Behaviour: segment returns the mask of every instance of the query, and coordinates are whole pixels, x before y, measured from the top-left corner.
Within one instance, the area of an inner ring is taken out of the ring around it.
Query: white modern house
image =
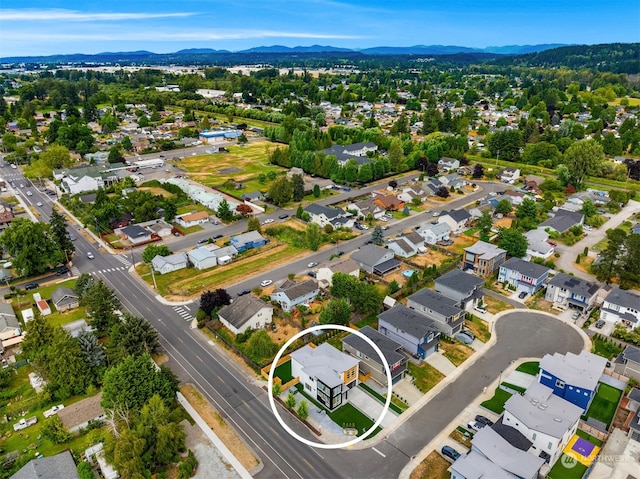
[[[614,324],[621,323],[628,327],[637,327],[640,320],[640,295],[634,293],[628,290],[622,290],[618,288],[614,288],[606,297],[600,311],[600,319]]]

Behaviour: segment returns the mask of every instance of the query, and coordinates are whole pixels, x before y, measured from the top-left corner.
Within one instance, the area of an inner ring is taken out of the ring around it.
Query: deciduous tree
[[[64,254],[51,231],[51,226],[45,223],[34,222],[26,218],[15,218],[0,237],[0,242],[4,248],[13,258],[13,266],[23,274],[29,276],[43,273],[50,267],[64,261]]]
[[[300,202],[304,197],[304,192],[305,194],[304,185],[304,180],[301,174],[293,174],[291,180],[293,192],[292,194],[293,198],[293,201]]]
[[[604,160],[604,153],[601,145],[594,138],[582,141],[577,141],[570,146],[565,153],[564,158],[564,165],[568,168],[573,186],[577,187],[581,186],[586,176],[596,174],[599,169],[601,164]]]
[[[200,304],[199,308],[205,312],[207,316],[210,316],[213,310],[221,308],[223,306],[231,304],[231,297],[225,289],[219,288],[213,291],[207,291],[203,293],[200,298]]]
[[[165,257],[170,255],[171,253],[167,245],[163,244],[151,244],[146,247],[142,253],[141,257],[145,263],[150,264],[155,257],[159,255]]]
[[[277,206],[281,206],[291,201],[293,197],[293,188],[291,182],[285,177],[281,177],[274,181],[269,190],[268,195],[269,199]]]
[[[345,299],[339,298],[341,299],[331,299],[322,310],[319,316],[319,320],[320,324],[338,324],[345,325],[349,323],[351,312],[351,308]]]
[[[521,258],[525,256],[528,245],[528,242],[525,236],[518,230],[514,228],[501,228],[499,232],[499,241],[498,246],[506,251],[509,256]]]
[[[319,247],[322,243],[322,232],[319,225],[315,223],[308,223],[306,230],[306,239],[307,247],[313,251],[317,251]]]

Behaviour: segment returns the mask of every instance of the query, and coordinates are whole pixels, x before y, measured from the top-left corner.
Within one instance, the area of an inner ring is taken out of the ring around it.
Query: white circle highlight
[[[345,326],[332,324],[319,325],[308,328],[298,333],[288,340],[278,352],[273,361],[269,372],[268,383],[268,393],[270,406],[275,417],[280,424],[292,437],[309,446],[322,449],[336,449],[349,447],[365,439],[374,432],[381,423],[389,408],[392,396],[392,378],[388,362],[377,345],[369,338],[359,331]],[[301,337],[309,333],[327,329],[335,329],[345,331],[357,335],[368,343],[380,357],[388,380],[386,401],[381,414],[370,429],[362,435],[344,443],[333,444],[317,443],[302,437],[292,430],[282,419],[277,410],[274,397],[272,393],[274,372],[277,364],[281,357],[290,345]]]

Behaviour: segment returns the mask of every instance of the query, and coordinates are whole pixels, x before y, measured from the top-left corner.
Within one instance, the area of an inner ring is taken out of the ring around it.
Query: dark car
[[[450,459],[455,462],[460,456],[460,453],[453,448],[449,446],[443,446],[441,450],[441,454],[445,457]]]
[[[527,296],[527,292],[523,291],[522,290],[518,296],[519,299],[523,299]]]
[[[31,290],[36,289],[39,287],[39,283],[33,282],[34,283],[29,283],[25,284],[24,289],[27,290]]]
[[[197,244],[203,244],[208,242],[209,240],[208,238],[204,238],[200,240],[199,240]]]
[[[281,214],[280,216],[279,214],[279,219],[285,219],[289,217],[289,215],[287,214]]]
[[[475,421],[479,423],[484,424],[487,426],[491,426],[494,424],[493,421],[492,421],[486,417],[481,415],[476,415],[475,417]]]
[[[58,268],[55,275],[60,276],[69,272],[69,270],[67,266],[63,266],[59,268]]]
[[[338,251],[337,254],[337,256],[341,257],[342,256],[345,254],[344,251]]]
[[[595,326],[597,329],[601,329],[604,326],[605,322],[604,320],[598,320],[595,324]]]
[[[250,293],[251,291],[248,289],[243,289],[245,290],[238,291],[237,296],[242,296]]]
[[[223,235],[222,234],[218,234],[214,236],[213,239],[219,239],[223,237]]]
[[[277,328],[275,322],[272,322],[271,325],[271,329],[273,333],[277,332]]]
[[[306,274],[309,276],[313,278],[316,278],[317,275],[315,271],[310,271]]]

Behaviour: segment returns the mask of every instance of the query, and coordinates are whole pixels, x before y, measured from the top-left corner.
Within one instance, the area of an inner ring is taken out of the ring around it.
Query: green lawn
[[[482,406],[500,415],[504,410],[504,405],[506,402],[512,395],[506,391],[499,388],[496,388],[494,395],[492,398],[481,403]]]
[[[359,410],[349,403],[347,403],[327,415],[337,424],[342,427],[354,427],[358,429],[357,436],[361,435],[370,429],[373,425],[374,421],[366,416]]]
[[[283,385],[293,379],[291,371],[291,362],[290,360],[283,363],[276,368],[274,372],[274,377],[279,377],[282,381]]]
[[[523,363],[516,368],[516,371],[522,372],[531,375],[535,376],[538,374],[539,370],[539,362],[535,361],[531,361],[533,362],[527,362]]]
[[[18,304],[18,298],[14,297],[11,304],[21,318],[21,310],[26,309],[30,307],[35,310],[36,308],[33,304],[33,298],[32,294],[35,292],[40,293],[41,297],[46,300],[51,298],[52,292],[60,286],[64,286],[75,289],[76,279],[71,279],[59,283],[41,286],[35,290],[31,290],[24,294],[20,294],[20,304]],[[49,323],[56,325],[63,325],[76,320],[81,319],[86,317],[86,309],[83,307],[72,310],[68,312],[61,313],[57,311],[53,305],[50,305],[53,314],[46,317]]]
[[[587,467],[574,459],[562,454],[553,467],[547,476],[548,479],[581,479],[587,469]],[[569,466],[571,467],[565,467],[565,464]]]
[[[446,376],[432,366],[427,363],[424,363],[419,367],[409,361],[408,366],[408,371],[415,379],[414,384],[421,392],[426,393],[442,380]]]
[[[373,328],[373,329],[377,329],[377,325],[378,319],[376,314],[373,314],[366,317],[355,323],[354,324],[357,328],[361,329],[365,327],[365,326],[369,326]]]
[[[618,402],[623,392],[606,384],[600,383],[596,395],[591,404],[584,417],[587,418],[591,417],[605,423],[608,427],[614,416]]]
[[[523,394],[526,390],[526,388],[519,386],[506,382],[502,382],[502,385],[509,388],[519,392]]]
[[[598,334],[591,338],[593,346],[591,352],[600,356],[604,357],[608,359],[612,359],[618,356],[623,350],[623,348],[618,346],[614,343],[609,341],[606,341]]]

